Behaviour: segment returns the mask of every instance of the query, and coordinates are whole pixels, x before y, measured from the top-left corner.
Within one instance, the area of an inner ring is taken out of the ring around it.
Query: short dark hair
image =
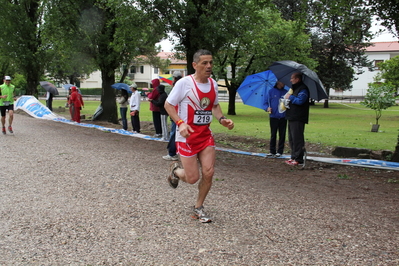
[[[207,55],[211,55],[212,57],[212,53],[210,51],[203,49],[201,49],[196,52],[195,53],[193,57],[193,62],[198,63],[200,60],[200,56]]]
[[[294,72],[296,73],[293,73],[293,76],[296,78],[300,79],[302,82],[302,73],[298,72]]]

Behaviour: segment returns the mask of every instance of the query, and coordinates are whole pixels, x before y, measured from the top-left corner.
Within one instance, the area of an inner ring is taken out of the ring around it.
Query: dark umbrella
[[[271,70],[266,71],[247,76],[243,82],[237,90],[244,104],[259,108],[265,110],[267,105],[268,99],[268,91],[273,88],[277,81],[276,77]]]
[[[303,83],[309,88],[310,98],[318,101],[322,99],[328,99],[328,96],[323,85],[315,72],[311,70],[304,65],[290,60],[286,60],[282,61],[277,61],[272,64],[269,68],[276,76],[278,80],[289,86],[291,86],[290,78],[293,73],[299,72],[303,74]]]
[[[122,89],[127,91],[128,93],[132,93],[132,91],[129,85],[128,85],[124,83],[116,83],[110,86],[115,89],[120,90]]]
[[[75,85],[71,84],[66,84],[62,86],[67,90],[68,90],[72,87],[75,86],[76,87],[79,94],[81,94],[81,92],[79,88]]]
[[[54,95],[59,95],[59,93],[56,87],[56,86],[49,82],[45,81],[40,81],[40,85],[47,91],[53,94]]]

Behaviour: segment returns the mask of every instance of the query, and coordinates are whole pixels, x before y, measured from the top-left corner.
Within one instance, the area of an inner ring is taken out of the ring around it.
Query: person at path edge
[[[140,125],[140,115],[139,117],[140,109],[141,98],[139,90],[138,92],[137,90],[137,84],[132,84],[134,85],[130,86],[132,93],[129,104],[130,106],[130,112],[132,128],[133,133],[140,133],[141,128]]]
[[[15,95],[15,86],[11,84],[11,77],[9,76],[5,76],[4,78],[4,82],[0,87],[0,109],[1,113],[2,133],[6,134],[5,124],[6,122],[6,112],[8,109],[9,118],[8,123],[9,121],[8,132],[13,133],[12,125],[13,119],[13,115]]]
[[[293,166],[304,163],[305,142],[304,135],[305,126],[308,122],[309,116],[309,92],[308,88],[302,81],[302,73],[293,73],[290,80],[292,84],[292,94],[287,93],[284,98],[289,100],[289,104],[286,113],[286,118],[288,121],[288,126],[289,142],[291,150],[291,159],[284,162]]]
[[[171,120],[171,128],[169,140],[167,147],[168,154],[162,157],[165,160],[173,161],[177,161],[178,159],[175,142],[176,126],[175,121],[174,123],[173,119],[169,119]],[[175,86],[176,82],[182,78],[182,73],[179,71],[175,71],[173,74],[174,81],[173,82],[173,87]]]
[[[277,81],[274,87],[268,91],[268,100],[266,103],[266,111],[269,112],[269,123],[271,131],[270,144],[270,153],[266,155],[269,157],[279,157],[283,154],[286,136],[287,121],[285,118],[285,112],[280,112],[278,107],[280,100],[287,92],[284,88],[285,85],[281,82]],[[278,145],[276,149],[277,137],[278,132]]]
[[[80,111],[84,105],[83,99],[81,94],[78,91],[76,86],[72,86],[71,89],[71,95],[69,99],[69,104],[71,112],[72,121],[74,121],[78,123],[80,123]]]
[[[199,180],[197,199],[193,209],[194,213],[192,217],[204,223],[211,222],[211,218],[205,213],[203,204],[212,185],[216,155],[214,138],[210,129],[213,114],[221,125],[231,130],[235,127],[233,121],[224,117],[218,101],[218,87],[216,81],[211,78],[213,63],[213,58],[211,52],[206,50],[199,50],[194,55],[192,65],[196,72],[192,75],[186,76],[177,82],[167,99],[165,104],[165,108],[170,116],[175,122],[177,127],[176,136],[176,145],[181,161],[182,167],[176,162],[171,164],[170,173],[167,179],[172,188],[177,188],[179,180],[191,184],[195,184]]]

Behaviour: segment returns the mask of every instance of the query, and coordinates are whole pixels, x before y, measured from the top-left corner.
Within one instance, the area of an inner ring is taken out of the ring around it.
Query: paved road
[[[165,143],[144,140],[56,122],[31,118],[25,115],[16,115],[13,135],[0,136],[2,156],[0,163],[0,265],[373,265],[399,265],[398,201],[397,190],[384,183],[364,180],[352,181],[323,178],[331,169],[292,172],[287,169],[284,175],[276,176],[272,171],[282,164],[265,163],[265,159],[218,152],[215,182],[205,206],[214,219],[212,224],[201,224],[189,217],[191,207],[195,199],[196,187],[182,183],[176,190],[170,189],[164,180],[169,163],[159,159],[165,152]]]

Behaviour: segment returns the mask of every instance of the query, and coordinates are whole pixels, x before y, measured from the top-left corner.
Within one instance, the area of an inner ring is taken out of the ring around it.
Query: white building
[[[373,46],[368,47],[365,54],[367,55],[368,59],[372,61],[374,66],[376,67],[374,71],[369,71],[368,68],[363,68],[364,73],[356,76],[357,80],[352,83],[353,87],[351,91],[337,91],[333,89],[330,89],[330,96],[349,97],[363,97],[367,92],[368,87],[368,83],[374,82],[374,78],[378,72],[377,64],[384,61],[388,60],[394,57],[399,55],[399,42],[395,41],[390,42],[377,42],[373,43]]]
[[[170,64],[168,68],[165,72],[162,72],[157,68],[150,65],[141,63],[133,64],[129,69],[127,78],[131,80],[137,84],[139,88],[149,88],[150,86],[151,80],[159,78],[159,76],[164,74],[168,75],[173,74],[173,72],[177,70],[181,72],[184,77],[187,73],[186,62],[187,61],[174,58],[174,53],[170,52],[161,52],[157,55],[162,59],[170,59]],[[86,78],[81,80],[80,87],[83,88],[101,88],[102,86],[101,71],[95,71]]]

